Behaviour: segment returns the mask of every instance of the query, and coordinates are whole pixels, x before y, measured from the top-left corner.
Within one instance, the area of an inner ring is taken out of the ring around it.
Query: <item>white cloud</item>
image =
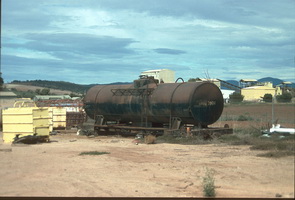
[[[152,1],[136,0],[86,0],[82,2],[78,0],[29,0],[25,1],[9,0],[3,0],[2,46],[3,62],[2,68],[4,79],[8,81],[15,79],[11,74],[9,67],[19,65],[22,61],[27,67],[45,69],[54,66],[64,69],[56,76],[29,74],[20,72],[27,69],[18,68],[19,72],[18,78],[23,80],[52,78],[65,80],[86,80],[90,83],[96,82],[98,76],[101,82],[132,81],[135,75],[145,70],[164,67],[177,70],[176,74],[187,79],[193,77],[202,77],[206,70],[216,78],[225,79],[229,77],[244,78],[271,76],[288,80],[295,78],[291,72],[294,67],[295,36],[294,29],[290,28],[295,26],[294,1],[254,1],[243,0],[239,1],[223,0],[219,1],[173,0],[156,0]],[[78,73],[89,78],[85,79],[76,77]],[[13,60],[5,60],[17,57]],[[111,68],[111,72],[105,68]],[[99,75],[95,76],[94,71]]]

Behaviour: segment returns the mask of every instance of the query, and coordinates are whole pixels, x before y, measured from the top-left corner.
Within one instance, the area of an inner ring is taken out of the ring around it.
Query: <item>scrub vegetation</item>
[[[187,133],[179,134],[169,134],[161,136],[157,138],[157,143],[170,143],[191,145],[214,144],[241,145],[249,145],[251,150],[257,151],[257,156],[263,157],[276,158],[288,156],[294,156],[295,150],[295,136],[290,134],[280,134],[276,133],[267,135],[264,135],[262,131],[270,128],[272,124],[272,104],[266,103],[254,103],[250,104],[226,104],[222,115],[218,122],[212,126],[220,127],[228,123],[233,129],[233,134],[229,134],[211,137],[205,137],[201,134],[197,135],[188,135]],[[274,119],[284,127],[294,128],[294,114],[295,104],[274,104]]]
[[[266,157],[275,157],[294,156],[295,150],[295,135],[274,134],[267,136],[262,135],[260,132],[252,128],[248,128],[246,129],[238,129],[234,131],[234,134],[230,135],[224,135],[219,138],[219,141],[225,143],[232,145],[251,145],[250,150],[255,150],[266,151],[265,153],[261,153],[257,154],[257,156]]]
[[[94,151],[85,151],[87,152],[82,152],[78,155],[82,155],[80,156],[85,155],[99,155],[110,154],[110,152],[106,152]]]
[[[256,150],[267,151],[264,153],[260,153],[256,156],[271,157],[277,157],[290,156],[294,155],[295,151],[295,135],[274,134],[270,136],[264,136],[261,132],[254,128],[241,128],[239,129],[234,129],[234,134],[228,134],[213,138],[207,139],[200,135],[186,136],[182,136],[164,135],[157,138],[157,143],[168,143],[190,145],[213,144],[243,145],[251,145],[250,150]]]
[[[215,187],[214,171],[215,170],[211,169],[206,168],[206,173],[204,177],[203,176],[203,181],[202,183],[203,187],[203,191],[204,197],[214,197],[216,196]]]

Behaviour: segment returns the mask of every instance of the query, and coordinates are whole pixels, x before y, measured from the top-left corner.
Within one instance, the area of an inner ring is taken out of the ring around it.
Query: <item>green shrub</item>
[[[219,139],[223,142],[230,143],[240,140],[240,139],[237,135],[233,134],[227,134],[220,136],[220,138]]]
[[[285,93],[281,95],[279,95],[276,97],[278,102],[284,103],[291,102],[292,98],[292,97],[291,93]]]
[[[204,178],[203,176],[203,183],[202,181],[203,187],[203,193],[205,197],[214,197],[216,196],[215,187],[214,171],[211,169],[206,168],[206,173]]]
[[[240,115],[237,120],[238,121],[251,121],[254,119],[252,117],[243,115]]]
[[[272,102],[273,97],[272,94],[265,94],[263,98],[263,101],[266,102]]]
[[[244,97],[244,96],[239,93],[235,92],[233,94],[229,95],[229,102],[232,103],[239,103],[243,101]]]

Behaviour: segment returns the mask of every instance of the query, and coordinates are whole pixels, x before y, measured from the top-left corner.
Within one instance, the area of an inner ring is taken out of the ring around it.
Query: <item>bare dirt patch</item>
[[[215,171],[215,183],[217,197],[275,197],[278,193],[284,197],[294,197],[294,157],[290,156],[276,159],[259,157],[255,156],[262,151],[252,151],[249,146],[231,146],[223,144],[190,145],[170,144],[161,143],[148,145],[144,144],[135,145],[132,138],[127,138],[112,136],[101,136],[93,138],[89,138],[72,133],[52,136],[51,143],[32,145],[12,145],[0,144],[0,196],[56,196],[95,197],[203,197],[202,179],[205,175],[206,167]],[[79,155],[86,151],[110,152],[109,154],[99,155]]]

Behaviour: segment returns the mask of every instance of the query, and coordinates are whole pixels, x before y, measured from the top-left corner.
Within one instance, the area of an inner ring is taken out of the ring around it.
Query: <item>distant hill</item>
[[[258,80],[260,82],[272,82],[274,86],[281,84],[283,82],[285,82],[283,80],[275,78],[270,77],[266,77]]]
[[[267,77],[259,79],[256,81],[261,82],[269,82],[273,83],[273,87],[274,86],[280,85],[283,81],[284,82],[283,80],[275,78],[270,77]],[[228,82],[234,85],[239,86],[239,81],[233,80],[226,80],[226,82]],[[295,88],[295,83],[292,83],[291,86],[293,88]],[[226,88],[222,86],[222,89],[228,89]]]
[[[239,82],[235,80],[229,80],[225,81],[228,82],[234,85],[239,86]]]
[[[21,81],[15,80],[11,82],[11,84],[26,85],[41,87],[46,88],[62,90],[71,91],[71,92],[83,94],[86,91],[95,84],[87,85],[81,85],[73,83],[61,81],[55,81],[41,80],[37,80]]]
[[[285,81],[280,79],[270,77],[266,77],[264,78],[258,79],[258,82],[272,82],[274,87],[275,86],[276,86],[281,84],[283,84],[281,83]],[[289,85],[289,87],[295,88],[295,83],[291,83],[293,84]]]
[[[94,84],[84,85],[78,84],[62,81],[57,81],[39,80],[35,80],[21,81],[15,80],[11,82],[11,84],[26,85],[40,87],[61,90],[70,91],[74,93],[84,94],[86,91],[95,85],[99,85],[98,84]],[[274,86],[281,84],[283,80],[275,78],[270,77],[266,77],[264,78],[258,79],[258,82],[272,82]],[[239,81],[235,80],[226,80],[226,82],[228,82],[234,85],[239,86]],[[130,84],[133,82],[117,82],[113,83],[109,83],[112,85],[126,84]],[[295,88],[295,84],[294,82],[291,86],[291,87]],[[228,89],[223,87],[222,87],[222,89]]]
[[[69,82],[61,81],[57,81],[39,80],[35,80],[21,81],[15,80],[10,83],[12,84],[23,85],[39,87],[53,89],[68,91],[70,91],[74,93],[84,94],[87,90],[96,85],[99,85],[97,84],[93,84],[85,85],[77,84]],[[109,83],[112,85],[117,85],[130,84],[132,83],[126,82],[116,82],[114,83]]]

